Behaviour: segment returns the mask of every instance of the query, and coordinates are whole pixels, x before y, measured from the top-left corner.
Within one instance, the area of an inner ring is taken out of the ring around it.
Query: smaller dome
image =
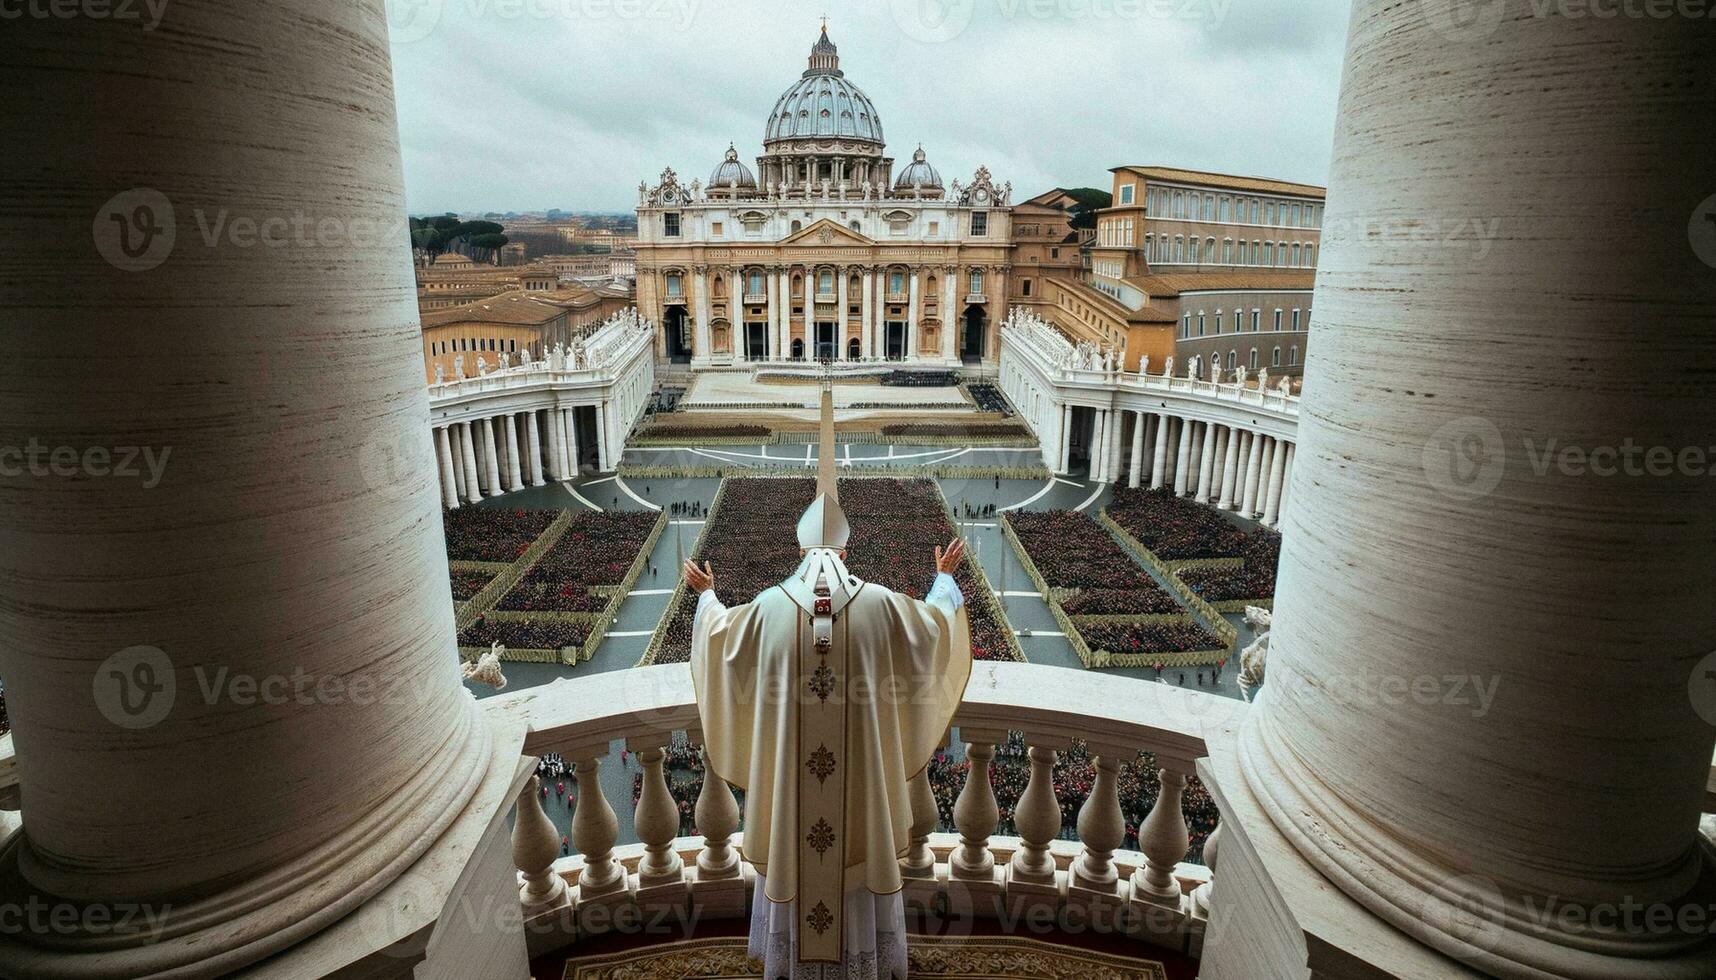
[[[920,186],[926,189],[940,189],[944,187],[941,177],[934,167],[929,164],[925,153],[921,146],[914,152],[912,162],[900,172],[895,185],[896,190],[911,190],[916,187]]]
[[[731,143],[724,160],[714,171],[709,182],[711,189],[724,189],[735,183],[740,188],[756,190],[757,182],[752,171],[741,162],[735,147]]]

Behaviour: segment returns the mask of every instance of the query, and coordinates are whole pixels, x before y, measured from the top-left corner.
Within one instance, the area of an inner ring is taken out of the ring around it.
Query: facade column
[[[942,304],[942,320],[943,330],[941,348],[943,360],[951,362],[958,358],[958,337],[960,329],[960,319],[957,312],[959,307],[958,296],[958,278],[961,273],[959,267],[951,265],[944,268]]]
[[[479,502],[483,497],[480,483],[478,462],[475,444],[475,429],[472,422],[459,422],[461,433],[460,441],[463,456],[467,493],[466,500],[471,503]]]
[[[1308,455],[1283,547],[1265,694],[1242,722],[1239,766],[1253,798],[1297,857],[1378,920],[1487,976],[1623,979],[1716,976],[1708,930],[1668,926],[1674,913],[1709,909],[1713,865],[1697,830],[1711,765],[1714,623],[1671,611],[1708,607],[1716,569],[1716,518],[1708,470],[1686,466],[1683,447],[1708,446],[1716,424],[1716,338],[1708,218],[1716,142],[1703,133],[1663,153],[1663,136],[1716,112],[1705,25],[1647,18],[1534,17],[1524,0],[1495,4],[1477,43],[1450,46],[1445,29],[1449,4],[1367,5],[1352,19],[1328,198],[1335,206],[1319,265],[1340,272],[1317,283],[1317,322],[1344,340],[1318,348],[1296,435]],[[1474,270],[1470,256],[1359,231],[1402,215],[1445,213],[1456,206],[1464,214],[1521,215]],[[1649,478],[1603,477],[1582,465],[1529,466],[1532,445],[1667,447]],[[1433,696],[1374,697],[1376,680],[1470,678],[1495,690],[1482,710],[1444,683]],[[1417,394],[1339,382],[1343,379],[1410,377]],[[1533,80],[1522,89],[1491,86],[1503,74]],[[1591,76],[1628,79],[1623,97]],[[1435,59],[1434,74],[1401,69]],[[1370,681],[1357,692],[1330,677]]]
[[[1153,459],[1151,489],[1159,489],[1165,486],[1167,475],[1167,458],[1168,448],[1171,441],[1171,418],[1165,414],[1159,414],[1157,418],[1155,448]]]
[[[779,350],[778,341],[780,330],[780,304],[779,277],[777,267],[770,267],[766,271],[767,326],[765,332],[765,343],[767,348],[764,352],[764,361],[777,355]]]
[[[1251,433],[1250,446],[1240,513],[1249,519],[1255,512],[1258,489],[1261,476],[1261,466],[1265,437],[1260,433]]]
[[[1273,528],[1278,523],[1279,511],[1288,454],[1288,445],[1278,440],[1270,473],[1268,491],[1265,499],[1263,523]]]
[[[504,446],[505,460],[505,469],[503,473],[506,489],[510,491],[522,488],[521,456],[518,435],[518,416],[510,413],[501,416],[505,430]]]
[[[528,463],[526,474],[532,486],[543,486],[542,445],[536,410],[525,413],[526,431],[526,441],[525,446]]]
[[[395,885],[432,911],[500,893],[445,888],[471,850],[494,840],[448,828],[503,826],[518,749],[503,745],[460,681],[444,536],[433,515],[447,468],[431,420],[411,273],[397,249],[351,233],[308,244],[287,233],[258,248],[196,246],[192,205],[259,217],[293,209],[348,230],[397,228],[404,196],[384,11],[379,4],[328,4],[315,9],[195,3],[172,5],[159,32],[51,18],[8,27],[10,85],[29,50],[29,97],[0,99],[0,132],[29,135],[30,177],[0,185],[9,233],[0,237],[0,303],[7,311],[0,446],[82,447],[145,439],[137,476],[0,478],[0,577],[6,582],[0,648],[24,818],[0,854],[4,907],[48,912],[0,935],[0,975],[44,977],[233,976],[266,959],[277,976],[334,974],[400,935],[428,941],[424,975],[456,969],[434,949],[458,941],[384,896]],[[324,931],[351,916],[388,924],[366,933],[378,945],[354,953]],[[500,976],[522,976],[523,939],[486,943]],[[124,256],[142,226],[172,230],[177,205],[178,240],[145,232],[143,256]],[[333,356],[305,356],[304,337],[315,337]],[[138,219],[123,240],[108,218]],[[298,951],[321,939],[315,970]],[[121,104],[130,126],[111,125]]]
[[[1004,264],[995,268],[992,274],[994,281],[993,289],[985,283],[986,310],[994,312],[986,317],[986,327],[984,360],[989,363],[998,362],[1000,347],[1000,324],[1006,313],[1008,293],[1010,286],[1010,265]]]
[[[792,328],[793,324],[792,303],[792,266],[785,266],[780,277],[781,305],[780,341],[778,346],[779,356],[783,359],[790,358],[792,349]],[[810,288],[808,282],[806,288],[807,293]]]
[[[834,360],[843,361],[848,360],[847,341],[849,330],[849,268],[845,266],[836,266],[837,284],[837,311]]]
[[[875,273],[873,267],[864,266],[862,277],[860,343],[860,357],[866,360],[873,356],[874,317],[876,308],[874,291]]]
[[[705,265],[694,266],[694,278],[696,291],[695,325],[693,361],[702,364],[709,363],[711,355],[712,282],[709,267]]]
[[[913,266],[910,271],[906,337],[906,357],[911,360],[918,357],[920,350],[921,319],[922,315],[920,280],[921,272],[920,267]]]
[[[439,426],[434,429],[443,504],[447,510],[458,509],[457,481],[454,469],[447,427]]]
[[[1174,491],[1177,496],[1185,496],[1188,490],[1188,482],[1191,472],[1190,456],[1194,434],[1191,421],[1178,420],[1178,442],[1174,476]]]
[[[1134,490],[1141,487],[1144,449],[1144,439],[1148,423],[1148,415],[1141,412],[1135,414],[1129,471],[1128,486]]]

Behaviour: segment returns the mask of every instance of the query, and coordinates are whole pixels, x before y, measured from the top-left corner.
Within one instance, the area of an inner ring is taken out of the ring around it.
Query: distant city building
[[[638,306],[658,327],[658,359],[697,367],[784,359],[883,360],[936,367],[997,361],[999,324],[1008,301],[1012,242],[1011,185],[995,183],[982,167],[967,185],[945,182],[921,147],[897,174],[876,106],[840,69],[838,52],[823,29],[801,77],[778,99],[765,122],[764,151],[751,169],[732,146],[708,177],[685,184],[671,168],[639,188],[636,264]]]

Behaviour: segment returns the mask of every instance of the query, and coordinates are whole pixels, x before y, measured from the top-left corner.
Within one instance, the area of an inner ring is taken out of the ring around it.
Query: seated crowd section
[[[1177,496],[1168,487],[1154,490],[1118,488],[1105,511],[1112,520],[1170,568],[1183,563],[1228,559],[1227,565],[1177,567],[1174,573],[1201,598],[1213,604],[1273,599],[1281,538],[1280,533],[1261,527],[1251,531],[1243,530],[1214,508]]]

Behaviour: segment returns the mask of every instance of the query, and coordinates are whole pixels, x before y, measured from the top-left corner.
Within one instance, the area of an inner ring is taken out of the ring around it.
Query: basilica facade
[[[897,173],[876,106],[840,69],[838,52],[824,27],[801,77],[777,100],[765,124],[763,152],[752,169],[731,145],[707,178],[684,183],[671,167],[638,189],[637,304],[657,328],[657,360],[697,368],[777,361],[893,362],[926,368],[997,362],[1000,322],[1005,316],[1011,248],[1011,184],[997,184],[981,166],[968,183],[946,182],[920,146]]]

